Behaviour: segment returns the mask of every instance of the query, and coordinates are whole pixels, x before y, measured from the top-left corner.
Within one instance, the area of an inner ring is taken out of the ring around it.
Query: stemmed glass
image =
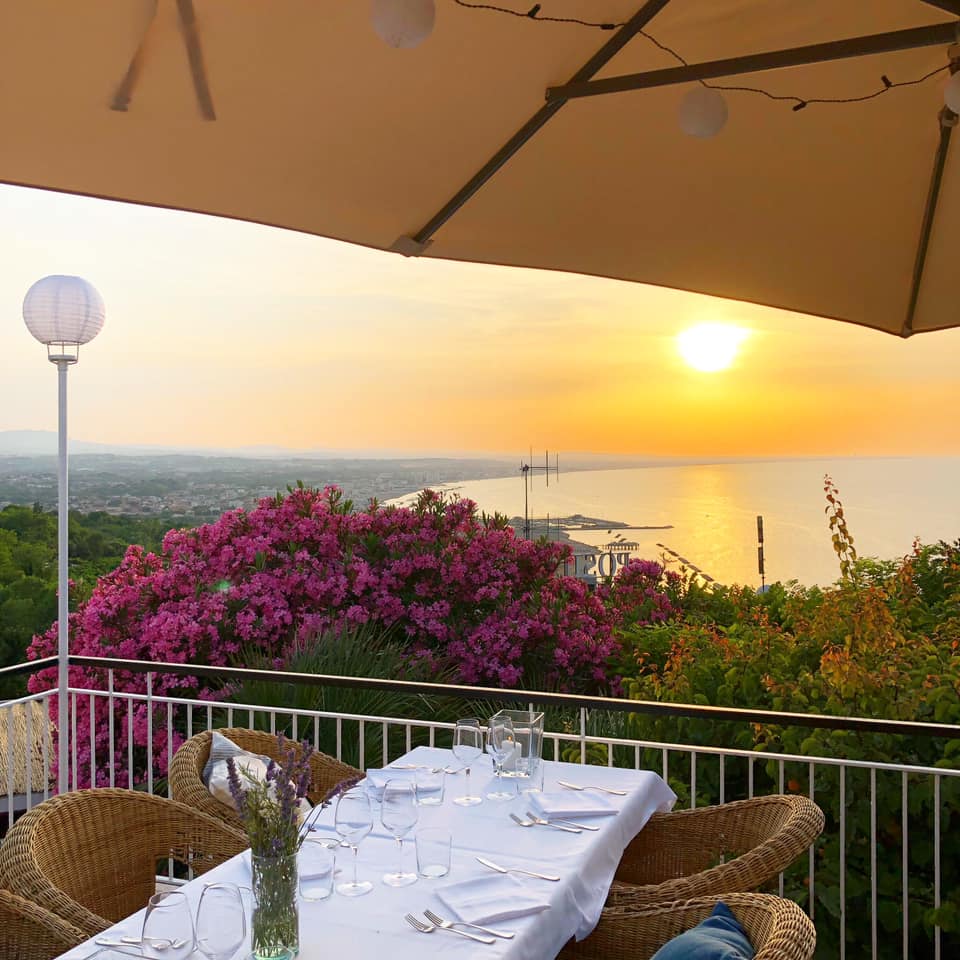
[[[453,802],[462,806],[471,806],[482,803],[482,797],[471,795],[470,784],[470,764],[481,756],[483,748],[483,733],[478,719],[471,718],[458,720],[454,729],[453,755],[466,767],[466,795],[454,798]]]
[[[342,882],[336,886],[337,893],[346,896],[359,896],[369,893],[373,887],[372,881],[359,882],[357,873],[358,851],[359,843],[372,831],[373,819],[368,795],[365,790],[355,788],[341,794],[338,798],[335,813],[335,829],[345,843],[353,849],[354,857],[353,882]]]
[[[416,789],[414,783],[410,781],[389,780],[384,787],[381,804],[381,822],[398,843],[399,852],[397,871],[383,875],[383,879],[386,884],[397,887],[411,884],[417,880],[416,872],[404,872],[402,863],[403,847],[403,838],[418,822],[418,811],[416,801]]]
[[[239,887],[231,883],[205,884],[197,909],[196,930],[197,949],[209,960],[230,960],[243,944],[246,937],[246,927],[244,906]]]
[[[487,737],[489,749],[494,758],[496,765],[497,786],[495,790],[487,793],[487,798],[498,801],[512,800],[516,792],[508,792],[504,789],[503,772],[503,763],[513,755],[517,746],[512,721],[505,717],[495,717],[488,722]]]
[[[191,910],[185,894],[178,892],[166,892],[153,895],[149,899],[143,923],[141,938],[141,949],[143,956],[156,960],[184,960],[193,953],[195,946],[195,937]]]

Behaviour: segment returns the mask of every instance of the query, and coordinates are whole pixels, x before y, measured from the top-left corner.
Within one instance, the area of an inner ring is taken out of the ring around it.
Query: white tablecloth
[[[300,960],[328,960],[332,955],[359,960],[420,960],[425,949],[451,956],[514,960],[552,960],[570,938],[584,939],[595,927],[623,850],[654,812],[670,810],[677,798],[663,780],[652,772],[545,762],[544,791],[558,791],[557,778],[585,785],[601,785],[630,791],[625,797],[602,794],[619,810],[615,816],[593,817],[585,821],[600,828],[598,832],[565,833],[546,827],[523,828],[509,820],[510,811],[523,815],[530,806],[528,795],[502,802],[487,800],[473,808],[454,805],[452,799],[465,791],[464,773],[448,775],[443,805],[419,807],[419,826],[448,829],[454,839],[450,875],[434,880],[420,879],[408,887],[394,888],[382,884],[382,873],[396,869],[397,843],[379,823],[379,805],[374,804],[375,828],[360,846],[359,874],[376,885],[370,894],[353,899],[335,895],[323,902],[300,902]],[[504,866],[518,866],[561,876],[560,883],[518,877],[550,898],[550,909],[536,915],[515,919],[498,926],[518,931],[515,939],[484,946],[445,931],[434,931],[429,942],[402,919],[408,911],[421,916],[425,907],[448,916],[434,890],[448,883],[491,872],[474,859],[480,854]],[[195,906],[204,882],[229,881],[244,885],[250,882],[249,854],[242,854],[182,888]],[[455,764],[449,751],[421,746],[402,758],[403,762],[438,765]],[[485,796],[492,778],[490,759],[484,756],[472,766],[472,793]],[[104,937],[140,936],[142,911],[114,926]],[[319,815],[315,835],[335,837],[332,806]],[[336,853],[342,879],[350,877],[353,853],[343,847]],[[92,940],[62,956],[71,960],[88,957],[96,948]],[[414,830],[404,844],[405,865],[415,871]]]

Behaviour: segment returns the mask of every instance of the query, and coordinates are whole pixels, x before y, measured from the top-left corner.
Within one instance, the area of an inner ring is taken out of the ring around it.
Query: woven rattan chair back
[[[48,911],[7,890],[0,890],[0,960],[49,960],[78,945],[86,939],[81,931]]]
[[[713,895],[762,889],[811,845],[822,832],[824,821],[822,811],[805,796],[774,795],[714,806],[654,815],[628,846],[623,855],[608,905],[633,907]]]
[[[0,850],[0,885],[38,903],[90,936],[143,907],[155,891],[158,868],[165,870],[169,858],[201,874],[247,848],[246,835],[217,819],[175,802],[141,792],[110,788],[77,791],[52,798],[28,811],[8,832]]]
[[[816,933],[810,918],[793,902],[766,894],[734,893],[720,897],[700,898],[638,909],[626,907],[606,908],[595,931],[581,943],[570,942],[559,955],[560,960],[647,960],[664,944],[706,918],[720,899],[729,906],[747,933],[756,951],[755,960],[810,960],[816,947]]]
[[[205,731],[190,738],[178,749],[170,765],[169,780],[174,799],[219,818],[236,827],[240,827],[240,819],[234,810],[211,795],[201,779],[202,772],[209,758],[212,736],[211,731]],[[311,782],[307,797],[315,805],[335,786],[348,778],[363,776],[360,770],[318,751],[311,756]],[[217,731],[248,752],[281,760],[277,737],[268,733],[242,728],[227,728]]]

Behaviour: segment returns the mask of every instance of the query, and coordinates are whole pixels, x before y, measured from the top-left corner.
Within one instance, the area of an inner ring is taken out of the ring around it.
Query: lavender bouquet
[[[298,746],[280,734],[278,738],[279,752],[283,760],[269,762],[264,781],[253,778],[231,758],[227,760],[230,789],[250,842],[254,901],[254,910],[251,927],[253,957],[257,960],[289,960],[299,952],[299,939],[297,901],[297,853],[305,835],[301,803],[310,785],[312,747],[306,742]]]

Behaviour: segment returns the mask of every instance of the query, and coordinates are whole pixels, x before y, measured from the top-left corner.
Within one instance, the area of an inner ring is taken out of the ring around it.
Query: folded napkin
[[[578,792],[567,790],[554,792],[533,793],[529,795],[529,801],[534,810],[547,819],[554,818],[570,818],[611,815],[616,814],[618,810],[602,795],[588,791]]]
[[[388,781],[402,781],[414,784],[416,771],[410,770],[385,768],[383,769],[370,769],[366,771],[366,788],[369,796],[378,801],[382,800],[384,787]],[[441,788],[440,783],[431,786],[418,788],[418,793],[425,794],[432,792],[439,793]]]
[[[544,894],[535,891],[510,875],[478,876],[471,879],[447,885],[436,890],[437,898],[462,921],[482,925],[530,915],[549,909],[549,903]]]

